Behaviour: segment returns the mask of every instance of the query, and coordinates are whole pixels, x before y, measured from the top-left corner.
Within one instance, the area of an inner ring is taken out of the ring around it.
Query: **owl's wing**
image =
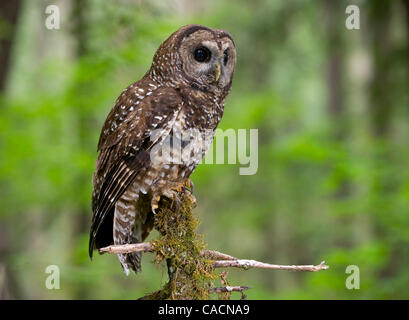
[[[168,87],[162,87],[157,89],[150,95],[141,100],[138,105],[116,129],[102,139],[99,144],[101,152],[97,162],[97,167],[94,177],[94,189],[92,205],[93,209],[93,216],[90,235],[89,254],[91,259],[99,230],[103,223],[108,223],[108,228],[112,228],[112,221],[105,221],[109,212],[114,209],[115,204],[142,169],[148,167],[150,162],[150,149],[168,135],[182,106],[182,98],[176,90]],[[110,121],[108,116],[106,122]]]

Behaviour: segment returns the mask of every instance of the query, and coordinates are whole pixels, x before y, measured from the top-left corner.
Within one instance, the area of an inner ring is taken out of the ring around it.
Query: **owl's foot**
[[[181,206],[181,201],[179,197],[179,193],[184,192],[184,188],[185,182],[165,182],[161,183],[157,183],[156,187],[156,191],[153,192],[151,203],[151,208],[153,213],[156,214],[156,211],[159,207],[159,203],[161,196],[165,196],[172,201],[171,206],[175,206],[175,210],[179,213]],[[161,189],[161,184],[163,185]]]
[[[160,195],[153,195],[151,202],[151,209],[154,214],[158,213],[156,211],[159,207],[159,203],[161,196],[165,196],[166,197],[172,201],[171,206],[171,207],[175,207],[175,211],[178,213],[181,207],[181,200],[180,200],[178,191],[170,189],[168,190],[163,190]]]

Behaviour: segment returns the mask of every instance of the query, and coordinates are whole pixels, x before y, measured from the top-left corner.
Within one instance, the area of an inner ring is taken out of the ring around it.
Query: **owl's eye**
[[[194,57],[196,61],[201,62],[207,62],[209,61],[211,57],[211,53],[209,49],[205,47],[198,47],[200,48],[196,48],[194,52]]]
[[[227,48],[224,52],[224,56],[223,61],[224,65],[226,65],[228,61],[229,57],[229,53]]]

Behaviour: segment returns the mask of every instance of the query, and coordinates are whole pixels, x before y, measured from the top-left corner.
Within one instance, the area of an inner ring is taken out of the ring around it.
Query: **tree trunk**
[[[1,24],[5,25],[6,34],[4,38],[0,38],[0,92],[4,92],[6,87],[7,78],[10,68],[12,47],[16,32],[16,28],[17,22],[21,7],[21,0],[15,0],[11,1],[0,1],[0,19],[3,20]]]

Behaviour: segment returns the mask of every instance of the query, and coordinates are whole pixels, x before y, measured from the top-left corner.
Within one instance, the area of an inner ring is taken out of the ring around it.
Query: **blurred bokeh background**
[[[360,30],[348,30],[345,26],[347,1],[261,0],[162,1],[142,0],[81,0],[29,1],[16,0],[0,2],[0,298],[23,299],[134,299],[159,288],[167,279],[166,267],[151,264],[153,256],[144,254],[142,274],[125,277],[116,257],[111,255],[98,256],[90,263],[87,252],[91,214],[91,178],[96,158],[97,140],[104,120],[121,91],[131,83],[141,78],[149,67],[156,48],[174,31],[184,24],[197,23],[228,30],[236,41],[238,60],[232,90],[227,100],[221,128],[259,129],[258,173],[250,176],[239,176],[239,165],[200,165],[193,175],[201,220],[200,232],[204,234],[209,247],[235,256],[280,264],[317,264],[324,260],[331,267],[327,271],[312,273],[258,270],[229,270],[230,284],[252,286],[247,294],[249,299],[409,299],[409,1],[353,1],[360,9]],[[45,8],[50,4],[59,5],[62,25],[59,30],[47,30]],[[47,265],[59,265],[61,276],[59,291],[45,288]],[[345,286],[347,265],[357,265],[360,269],[360,290],[348,290]]]

